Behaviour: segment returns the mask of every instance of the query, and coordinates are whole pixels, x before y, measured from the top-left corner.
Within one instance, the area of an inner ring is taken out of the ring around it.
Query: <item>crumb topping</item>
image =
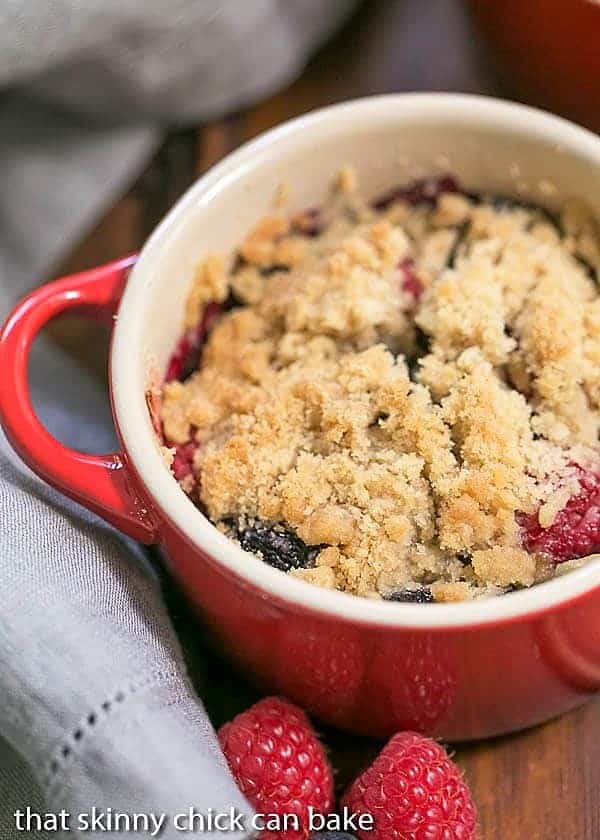
[[[209,255],[199,268],[186,306],[186,330],[196,329],[208,301],[234,301],[215,322],[205,343],[199,369],[183,382],[170,380],[163,388],[160,414],[168,447],[194,442],[193,468],[199,503],[211,519],[233,535],[256,521],[287,529],[315,550],[313,565],[288,572],[317,585],[382,598],[401,588],[428,585],[437,601],[463,600],[534,583],[549,561],[523,549],[517,517],[536,513],[545,528],[579,490],[579,465],[597,460],[600,419],[600,298],[593,274],[600,271],[600,238],[595,221],[578,206],[567,204],[558,225],[541,209],[449,191],[426,201],[394,200],[377,209],[361,200],[352,171],[343,170],[327,205],[289,218],[279,213],[263,219],[244,241],[229,268],[218,255]]]

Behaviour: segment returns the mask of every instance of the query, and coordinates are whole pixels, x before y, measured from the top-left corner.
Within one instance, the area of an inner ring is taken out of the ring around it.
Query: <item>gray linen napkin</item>
[[[77,814],[122,812],[172,815],[188,809],[249,812],[226,769],[204,708],[193,692],[157,581],[141,549],[39,481],[13,454],[0,436],[0,839],[74,837]],[[263,95],[297,73],[314,45],[324,38],[355,0],[129,0],[11,0],[0,7],[0,202],[0,317],[21,293],[43,280],[49,269],[140,168],[157,143],[165,124],[211,117]],[[44,422],[58,437],[85,451],[109,450],[113,444],[110,417],[105,398],[74,362],[44,342],[36,350],[31,368],[35,401]],[[18,832],[13,813],[28,807],[34,812],[69,812],[71,832],[36,831],[35,821]],[[115,838],[124,836],[101,823],[84,837]],[[169,820],[160,837],[181,837]]]

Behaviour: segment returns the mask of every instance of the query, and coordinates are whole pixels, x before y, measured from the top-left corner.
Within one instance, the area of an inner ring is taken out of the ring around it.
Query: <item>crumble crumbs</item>
[[[387,597],[404,588],[429,587],[435,600],[449,602],[499,594],[549,577],[548,557],[523,550],[518,516],[535,514],[545,529],[580,489],[578,464],[597,464],[600,423],[600,298],[594,277],[600,270],[600,238],[596,221],[580,205],[566,204],[559,225],[543,210],[516,202],[464,194],[452,188],[414,202],[409,190],[374,207],[361,200],[353,170],[343,169],[326,204],[289,218],[280,212],[266,217],[250,232],[230,265],[211,253],[199,267],[185,310],[186,330],[196,329],[208,301],[234,301],[211,327],[198,369],[188,379],[164,384],[160,411],[167,446],[195,444],[192,464],[195,480],[186,475],[186,487],[215,524],[234,538],[245,525],[260,522],[289,531],[313,549],[309,567],[291,568],[289,573],[314,584],[367,597]]]

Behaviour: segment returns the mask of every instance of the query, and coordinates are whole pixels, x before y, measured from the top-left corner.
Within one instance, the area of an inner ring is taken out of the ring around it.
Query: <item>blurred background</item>
[[[87,237],[76,229],[78,244],[59,251],[47,272],[60,273],[81,269],[138,249],[163,215],[195,178],[239,144],[284,120],[321,106],[354,97],[391,92],[435,90],[467,92],[510,98],[554,111],[595,130],[600,130],[600,1],[592,0],[375,0],[312,3],[318,24],[296,55],[296,67],[286,68],[265,84],[274,91],[270,96],[250,95],[250,104],[218,110],[211,119],[198,118],[175,130],[163,121],[159,133],[152,143],[154,154],[135,156],[105,214],[86,214]],[[59,339],[76,353],[82,354],[80,329],[89,330],[88,325],[61,331]],[[101,376],[106,361],[94,343],[88,344],[82,358]],[[270,61],[273,44],[261,39],[247,48],[262,51],[265,63]],[[206,95],[199,70],[196,110]],[[328,18],[318,23],[322,8],[328,8]],[[111,85],[109,72],[104,81]],[[187,107],[193,114],[194,102]]]

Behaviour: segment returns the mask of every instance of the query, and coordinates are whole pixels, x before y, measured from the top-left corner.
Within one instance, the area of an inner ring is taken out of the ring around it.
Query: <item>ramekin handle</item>
[[[130,537],[148,544],[157,541],[156,529],[151,514],[136,488],[136,482],[124,454],[120,452],[98,455],[85,454],[65,446],[57,440],[42,426],[33,409],[28,386],[28,359],[35,338],[47,322],[66,311],[79,311],[85,316],[104,320],[113,316],[118,306],[130,269],[136,261],[136,255],[131,255],[100,267],[62,278],[35,290],[18,303],[6,321],[0,334],[0,421],[12,446],[35,473],[65,494],[96,513]]]

